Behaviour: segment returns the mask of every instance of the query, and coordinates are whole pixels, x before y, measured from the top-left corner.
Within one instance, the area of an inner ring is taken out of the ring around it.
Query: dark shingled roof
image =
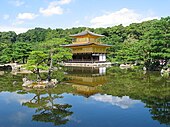
[[[95,45],[100,46],[111,47],[111,45],[104,44],[100,44],[94,43],[89,42],[89,43],[75,44],[62,45],[60,46],[67,47],[82,46],[85,46],[94,44]]]
[[[94,36],[103,37],[104,35],[97,34],[87,30],[86,30],[82,32],[77,34],[71,35],[69,36],[72,37],[83,36],[89,34]]]

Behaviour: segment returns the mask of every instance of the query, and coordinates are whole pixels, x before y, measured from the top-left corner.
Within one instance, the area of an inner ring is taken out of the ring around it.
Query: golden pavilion
[[[88,30],[86,30],[82,32],[77,34],[71,35],[69,36],[73,38],[72,44],[64,45],[62,46],[64,47],[73,49],[72,50],[73,56],[71,61],[68,62],[79,63],[102,63],[106,62],[106,53],[107,55],[106,49],[111,45],[103,44],[99,41],[99,38],[103,37],[104,35],[97,34],[92,32]]]

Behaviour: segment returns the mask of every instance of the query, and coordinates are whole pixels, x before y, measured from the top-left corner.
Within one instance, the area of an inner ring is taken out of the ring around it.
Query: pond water
[[[0,127],[51,127],[55,126],[68,127],[165,127],[170,126],[170,77],[165,78],[161,76],[159,72],[144,72],[140,70],[133,70],[121,69],[116,67],[106,68],[105,67],[99,68],[78,68],[74,67],[65,69],[64,76],[62,72],[54,74],[53,77],[63,79],[65,80],[55,88],[42,90],[43,89],[34,89],[36,90],[22,88],[22,78],[26,76],[31,79],[35,78],[34,74],[13,74],[10,72],[6,72],[0,71]]]

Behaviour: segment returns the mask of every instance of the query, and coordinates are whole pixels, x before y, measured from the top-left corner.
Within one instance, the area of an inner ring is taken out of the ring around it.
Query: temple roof
[[[77,34],[71,35],[70,36],[70,37],[74,37],[83,36],[89,34],[93,36],[101,37],[105,36],[103,35],[97,34],[92,32],[88,30],[86,30],[82,32]]]
[[[100,44],[89,42],[88,43],[84,43],[74,44],[62,45],[60,46],[67,47],[71,47],[78,46],[82,46],[93,45],[93,44],[98,46],[111,47],[111,45],[104,44]]]

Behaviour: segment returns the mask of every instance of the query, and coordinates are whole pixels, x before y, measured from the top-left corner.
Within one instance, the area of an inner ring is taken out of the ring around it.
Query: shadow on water
[[[16,92],[19,94],[35,94],[31,99],[27,101],[22,103],[22,105],[31,108],[35,109],[35,113],[31,116],[33,121],[45,122],[49,122],[55,124],[53,125],[58,125],[67,124],[70,119],[69,119],[74,113],[70,110],[73,108],[73,104],[67,103],[61,104],[56,101],[64,98],[63,94],[66,93],[86,97],[84,98],[94,97],[97,93],[103,96],[109,95],[108,96],[124,98],[126,96],[132,99],[141,101],[145,104],[145,108],[149,109],[149,111],[153,120],[157,120],[161,124],[166,125],[170,125],[170,78],[165,78],[161,77],[159,72],[150,72],[144,73],[140,70],[134,70],[130,69],[122,70],[116,67],[107,68],[101,67],[103,68],[83,68],[71,67],[64,69],[67,71],[54,74],[53,75],[56,79],[57,76],[62,77],[62,83],[55,88],[42,90],[42,89],[38,90],[38,89],[34,90],[30,89],[24,89],[21,87],[22,83],[22,78],[26,76],[33,79],[37,76],[31,74],[23,75],[24,74],[13,75],[5,71],[0,77],[0,92],[8,91],[11,92]]]

